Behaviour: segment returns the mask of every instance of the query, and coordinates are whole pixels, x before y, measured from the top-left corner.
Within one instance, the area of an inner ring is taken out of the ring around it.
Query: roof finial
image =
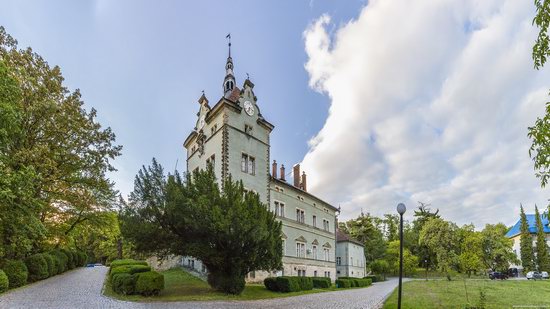
[[[228,39],[229,55],[228,57],[231,57],[231,35],[229,32],[226,36],[226,39]]]
[[[249,77],[249,73],[246,73],[247,79],[251,79]]]

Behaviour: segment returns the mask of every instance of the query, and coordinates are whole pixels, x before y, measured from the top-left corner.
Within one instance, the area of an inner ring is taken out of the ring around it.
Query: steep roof
[[[526,214],[527,222],[529,227],[529,231],[532,235],[537,233],[536,222],[536,218],[534,214]],[[516,236],[520,234],[521,230],[521,219],[519,219],[515,225],[507,232],[505,236],[509,238],[515,237]],[[550,233],[549,221],[548,218],[547,214],[542,214],[540,215],[541,219],[544,233]]]
[[[349,235],[345,233],[339,229],[337,229],[336,236],[337,243],[338,242],[351,242],[361,246],[365,246],[362,243],[357,240],[353,238]]]

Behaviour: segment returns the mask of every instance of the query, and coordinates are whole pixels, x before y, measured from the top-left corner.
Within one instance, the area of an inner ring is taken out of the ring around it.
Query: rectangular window
[[[341,257],[336,257],[336,263],[337,265],[341,265]]]
[[[314,273],[314,277],[317,277],[317,271],[315,269]]]
[[[329,221],[325,219],[323,219],[323,229],[327,231],[329,231]]]
[[[317,218],[314,214],[313,216],[313,226],[316,227],[317,219]]]
[[[317,259],[317,246],[315,245],[312,246],[312,251],[313,259]]]
[[[242,155],[241,162],[241,171],[247,173],[248,171],[248,155],[247,155],[243,153]]]
[[[329,261],[329,250],[328,248],[324,248],[324,259],[325,261]]]
[[[252,175],[255,175],[255,158],[253,157],[248,157],[248,173]]]
[[[282,241],[282,255],[285,256],[286,254],[286,241],[284,238]]]
[[[301,223],[305,223],[305,211],[297,208],[296,211],[296,221],[300,222]]]
[[[296,257],[299,257],[304,258],[305,256],[305,245],[306,244],[297,242],[296,245]]]
[[[214,170],[215,170],[215,156],[214,153],[211,157],[206,160],[207,166],[210,165],[211,165]]]

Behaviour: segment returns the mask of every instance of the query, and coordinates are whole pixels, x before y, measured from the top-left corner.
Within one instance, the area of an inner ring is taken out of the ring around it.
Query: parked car
[[[492,280],[498,279],[503,280],[508,279],[508,275],[506,273],[500,272],[490,272],[489,274],[489,278]]]
[[[508,276],[511,277],[518,277],[519,275],[518,269],[516,268],[509,268],[508,271]]]
[[[548,272],[544,271],[540,273],[542,274],[541,275],[542,279],[549,279],[549,275]]]
[[[542,279],[542,274],[538,272],[534,271],[531,271],[526,274],[526,278],[529,280],[535,280]]]

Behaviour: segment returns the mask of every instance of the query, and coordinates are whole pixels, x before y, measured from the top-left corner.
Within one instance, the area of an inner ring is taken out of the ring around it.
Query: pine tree
[[[535,211],[537,231],[536,244],[536,251],[537,255],[536,257],[538,269],[540,271],[550,271],[550,258],[549,249],[546,243],[546,236],[544,232],[543,227],[542,221],[537,207],[535,204]]]
[[[520,248],[521,262],[525,273],[535,269],[533,253],[534,253],[533,248],[532,237],[529,231],[529,228],[526,216],[523,208],[521,204],[520,211],[520,223],[521,221],[520,230]]]

